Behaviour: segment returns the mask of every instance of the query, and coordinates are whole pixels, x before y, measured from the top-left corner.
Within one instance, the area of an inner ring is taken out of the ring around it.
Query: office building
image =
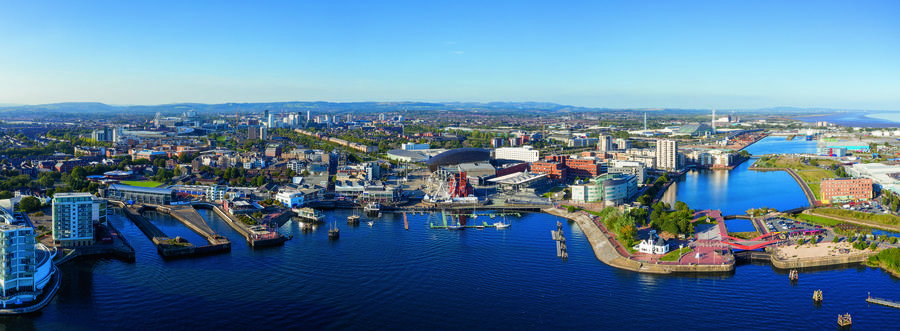
[[[869,178],[827,178],[822,180],[820,190],[820,194],[823,203],[827,204],[832,203],[840,203],[853,201],[868,200],[873,198],[873,180]]]
[[[518,147],[511,147],[497,148],[495,151],[494,158],[498,160],[514,160],[526,162],[535,162],[539,160],[539,151],[534,149],[530,146]]]

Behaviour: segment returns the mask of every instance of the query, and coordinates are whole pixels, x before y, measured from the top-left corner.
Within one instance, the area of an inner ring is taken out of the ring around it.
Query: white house
[[[651,230],[648,239],[643,240],[634,248],[642,253],[653,254],[666,254],[669,250],[669,246],[664,239],[660,237],[656,234],[655,230]]]

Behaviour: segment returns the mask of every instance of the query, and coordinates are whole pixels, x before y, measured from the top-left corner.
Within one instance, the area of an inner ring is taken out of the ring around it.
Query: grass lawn
[[[822,179],[829,178],[834,178],[835,176],[833,172],[829,170],[821,169],[814,170],[805,170],[797,172],[800,177],[808,183],[818,183],[822,181]]]
[[[801,220],[816,224],[828,226],[834,226],[842,222],[837,220],[813,215],[799,214],[795,217]]]
[[[162,185],[163,184],[158,182],[152,181],[122,181],[120,182],[124,185],[134,186],[145,187],[156,187],[160,185]]]
[[[816,208],[813,212],[848,218],[857,220],[890,225],[896,225],[900,224],[900,217],[888,214],[874,214],[854,211],[832,208]]]
[[[761,234],[760,233],[756,231],[752,231],[748,232],[728,232],[728,235],[733,236],[731,237],[739,238],[747,240],[748,239],[752,239],[757,237]]]
[[[677,261],[683,254],[688,253],[693,250],[692,249],[691,247],[685,247],[678,250],[672,251],[671,251],[665,255],[660,258],[661,261]]]

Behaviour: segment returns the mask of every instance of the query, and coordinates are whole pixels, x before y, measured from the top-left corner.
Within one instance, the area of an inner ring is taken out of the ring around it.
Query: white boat
[[[299,218],[312,221],[319,222],[324,222],[325,216],[323,212],[311,208],[305,207],[307,208],[293,208],[292,211],[296,213]]]
[[[368,214],[376,214],[380,212],[380,208],[381,208],[380,204],[376,202],[372,202],[367,205],[364,209],[364,211]]]
[[[375,221],[370,221],[366,223],[371,227],[373,226],[374,222]]]
[[[501,222],[495,222],[493,225],[498,229],[505,229],[509,227],[511,225]]]

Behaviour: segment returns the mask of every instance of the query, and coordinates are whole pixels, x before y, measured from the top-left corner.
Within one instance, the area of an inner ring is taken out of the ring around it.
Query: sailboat
[[[509,227],[510,225],[511,224],[507,223],[504,222],[505,218],[505,214],[502,221],[496,222],[493,224],[496,228],[497,229],[505,229]]]
[[[336,222],[333,222],[332,227],[333,228],[329,230],[329,239],[334,240],[334,239],[338,239],[340,234],[339,235],[339,230],[336,226]]]

